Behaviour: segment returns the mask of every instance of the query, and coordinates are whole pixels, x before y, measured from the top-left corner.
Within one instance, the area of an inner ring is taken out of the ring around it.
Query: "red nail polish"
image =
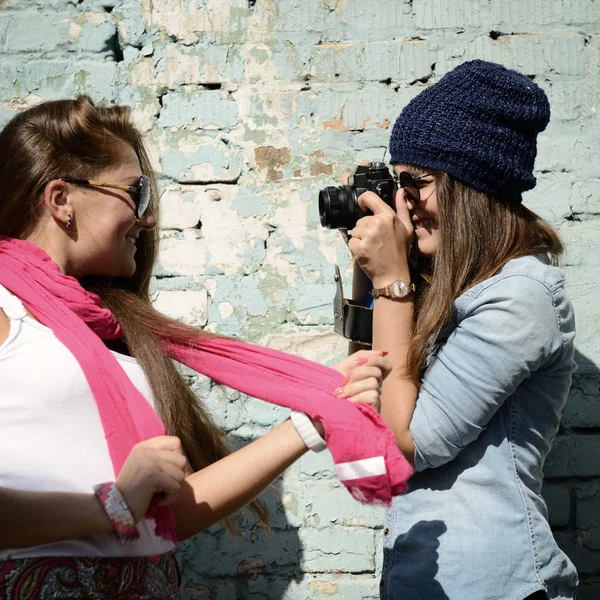
[[[380,353],[382,357],[384,357],[388,355],[389,353],[388,351],[382,350],[377,351]]]
[[[356,365],[364,365],[368,363],[368,359],[366,358],[359,358],[354,361]]]

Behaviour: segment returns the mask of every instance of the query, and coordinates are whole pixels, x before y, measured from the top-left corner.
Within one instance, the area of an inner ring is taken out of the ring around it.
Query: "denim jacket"
[[[405,495],[396,497],[386,519],[381,600],[520,600],[541,589],[552,599],[574,598],[578,575],[572,563],[556,544],[548,523],[546,506],[541,494],[543,465],[559,425],[562,409],[568,395],[574,364],[575,321],[572,306],[564,288],[564,278],[560,270],[549,265],[545,256],[532,256],[511,260],[494,276],[468,290],[454,302],[452,323],[442,332],[430,356],[410,427],[414,439],[416,472]]]

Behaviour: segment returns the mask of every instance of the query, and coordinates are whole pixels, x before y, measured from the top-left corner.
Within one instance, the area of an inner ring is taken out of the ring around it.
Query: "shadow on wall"
[[[269,491],[262,494],[261,499],[269,506],[271,533],[266,531],[249,511],[239,515],[236,520],[240,535],[234,539],[223,526],[216,526],[182,543],[177,552],[182,577],[181,600],[282,600],[290,581],[302,579],[301,565],[303,553],[297,529],[288,524],[281,501],[282,489],[279,480],[271,486]]]
[[[580,578],[579,600],[597,600],[600,596],[600,368],[588,357],[576,350],[575,359],[579,368],[574,376],[569,398],[564,410],[561,427],[545,466],[545,482],[543,494],[548,506],[550,522],[559,545],[575,564]]]

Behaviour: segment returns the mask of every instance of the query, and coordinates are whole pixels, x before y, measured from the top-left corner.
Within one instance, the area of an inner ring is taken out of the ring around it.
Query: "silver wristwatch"
[[[371,291],[371,295],[376,298],[381,296],[394,299],[401,299],[406,297],[415,291],[415,285],[401,280],[397,280],[382,288],[376,288]]]

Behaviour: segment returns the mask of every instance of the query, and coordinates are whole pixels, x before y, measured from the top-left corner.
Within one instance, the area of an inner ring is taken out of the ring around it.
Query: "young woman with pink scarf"
[[[286,354],[193,330],[156,312],[150,305],[148,287],[157,252],[158,205],[156,187],[142,139],[125,107],[98,107],[82,96],[74,101],[45,102],[14,117],[0,134],[0,527],[0,596],[39,598],[76,594],[98,598],[118,593],[120,598],[175,598],[178,590],[178,572],[172,552],[178,540],[189,537],[247,505],[266,523],[267,511],[255,498],[284,470],[309,449],[330,448],[338,475],[355,497],[363,501],[387,503],[403,489],[412,469],[397,449],[393,435],[370,405],[377,403],[380,383],[391,367],[383,351],[365,352],[336,365],[336,371]],[[172,358],[245,393],[293,409],[292,418],[232,455],[221,432],[176,370]]]

